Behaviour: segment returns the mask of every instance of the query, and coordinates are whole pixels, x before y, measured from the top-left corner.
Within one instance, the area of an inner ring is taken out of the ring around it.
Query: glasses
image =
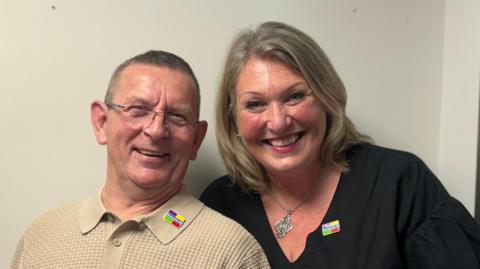
[[[122,105],[116,104],[112,102],[106,102],[107,107],[118,110],[125,113],[129,122],[135,125],[147,126],[152,123],[157,115],[163,117],[165,124],[171,123],[176,126],[182,127],[191,124],[196,121],[191,119],[183,112],[175,111],[157,112],[146,106],[140,105]]]

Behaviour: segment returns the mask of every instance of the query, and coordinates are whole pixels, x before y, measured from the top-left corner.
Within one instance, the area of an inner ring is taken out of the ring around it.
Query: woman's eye
[[[296,92],[287,97],[286,103],[295,104],[299,102],[304,99],[305,95],[306,97],[305,93],[301,92]]]
[[[245,107],[247,110],[254,111],[259,111],[264,107],[264,103],[260,101],[248,101],[247,103],[246,101]]]

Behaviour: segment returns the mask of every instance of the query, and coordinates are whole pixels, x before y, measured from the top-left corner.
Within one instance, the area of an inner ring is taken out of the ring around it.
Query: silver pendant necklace
[[[270,186],[270,194],[275,203],[286,213],[281,219],[276,222],[274,226],[276,234],[278,239],[282,239],[293,229],[293,225],[291,219],[291,217],[295,211],[303,205],[310,197],[318,187],[321,179],[318,179],[314,186],[306,193],[301,201],[297,205],[291,209],[288,209],[281,204],[276,197],[276,193],[272,186]]]

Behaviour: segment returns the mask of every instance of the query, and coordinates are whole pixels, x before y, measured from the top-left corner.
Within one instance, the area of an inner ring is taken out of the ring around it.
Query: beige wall
[[[460,19],[464,11],[473,12],[478,3],[466,0],[462,6],[447,0],[447,17],[444,16],[444,0],[392,0],[256,1],[193,1],[127,1],[54,1],[32,0],[28,1],[0,0],[0,118],[2,149],[0,155],[0,209],[3,214],[0,235],[1,268],[7,267],[21,233],[32,219],[49,208],[80,199],[97,191],[105,179],[105,149],[96,144],[89,122],[89,104],[93,99],[102,99],[110,73],[123,60],[147,49],[164,49],[179,54],[192,64],[202,88],[202,117],[210,122],[210,129],[197,161],[192,164],[187,181],[194,193],[198,194],[211,181],[225,172],[216,148],[213,129],[213,103],[218,76],[226,49],[233,35],[243,27],[267,20],[279,20],[296,26],[313,36],[328,54],[346,84],[349,95],[348,113],[361,130],[372,135],[378,144],[411,151],[422,157],[445,184],[473,212],[473,191],[475,170],[476,126],[478,111],[478,53],[472,61],[470,55],[479,51],[458,41],[452,46],[456,29],[465,27]],[[480,33],[473,19],[467,21],[469,27],[464,34]],[[451,118],[463,118],[462,128],[449,126]],[[463,88],[454,87],[459,79],[469,85]],[[463,50],[462,58],[454,58],[458,49]],[[469,102],[460,102],[464,90]],[[460,176],[465,188],[456,184]],[[462,70],[470,73],[464,78]],[[454,147],[460,140],[462,147]],[[464,111],[457,115],[458,107]],[[468,60],[468,66],[460,64]]]
[[[474,213],[475,193],[475,183],[477,160],[477,147],[479,106],[480,74],[480,0],[467,0],[457,1],[446,1],[444,39],[444,60],[443,67],[440,117],[441,121],[438,167],[438,174],[447,189],[456,197],[461,200],[470,212]]]

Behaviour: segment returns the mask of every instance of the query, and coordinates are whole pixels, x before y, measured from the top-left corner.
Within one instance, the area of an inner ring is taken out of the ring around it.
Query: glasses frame
[[[171,123],[175,126],[182,127],[186,126],[191,125],[198,122],[198,119],[193,120],[189,119],[188,115],[182,112],[176,111],[172,111],[158,112],[146,106],[138,105],[121,105],[110,101],[105,103],[106,106],[111,109],[115,109],[118,111],[128,114],[130,118],[129,119],[132,123],[135,121],[136,117],[132,115],[129,111],[135,107],[142,110],[146,112],[152,116],[150,121],[146,120],[147,118],[145,116],[145,122],[139,125],[145,126],[149,126],[155,119],[156,115],[163,117],[163,123],[167,126],[171,126],[167,123]],[[178,117],[180,114],[184,120],[185,118],[186,123],[180,123],[171,119],[174,117]]]

